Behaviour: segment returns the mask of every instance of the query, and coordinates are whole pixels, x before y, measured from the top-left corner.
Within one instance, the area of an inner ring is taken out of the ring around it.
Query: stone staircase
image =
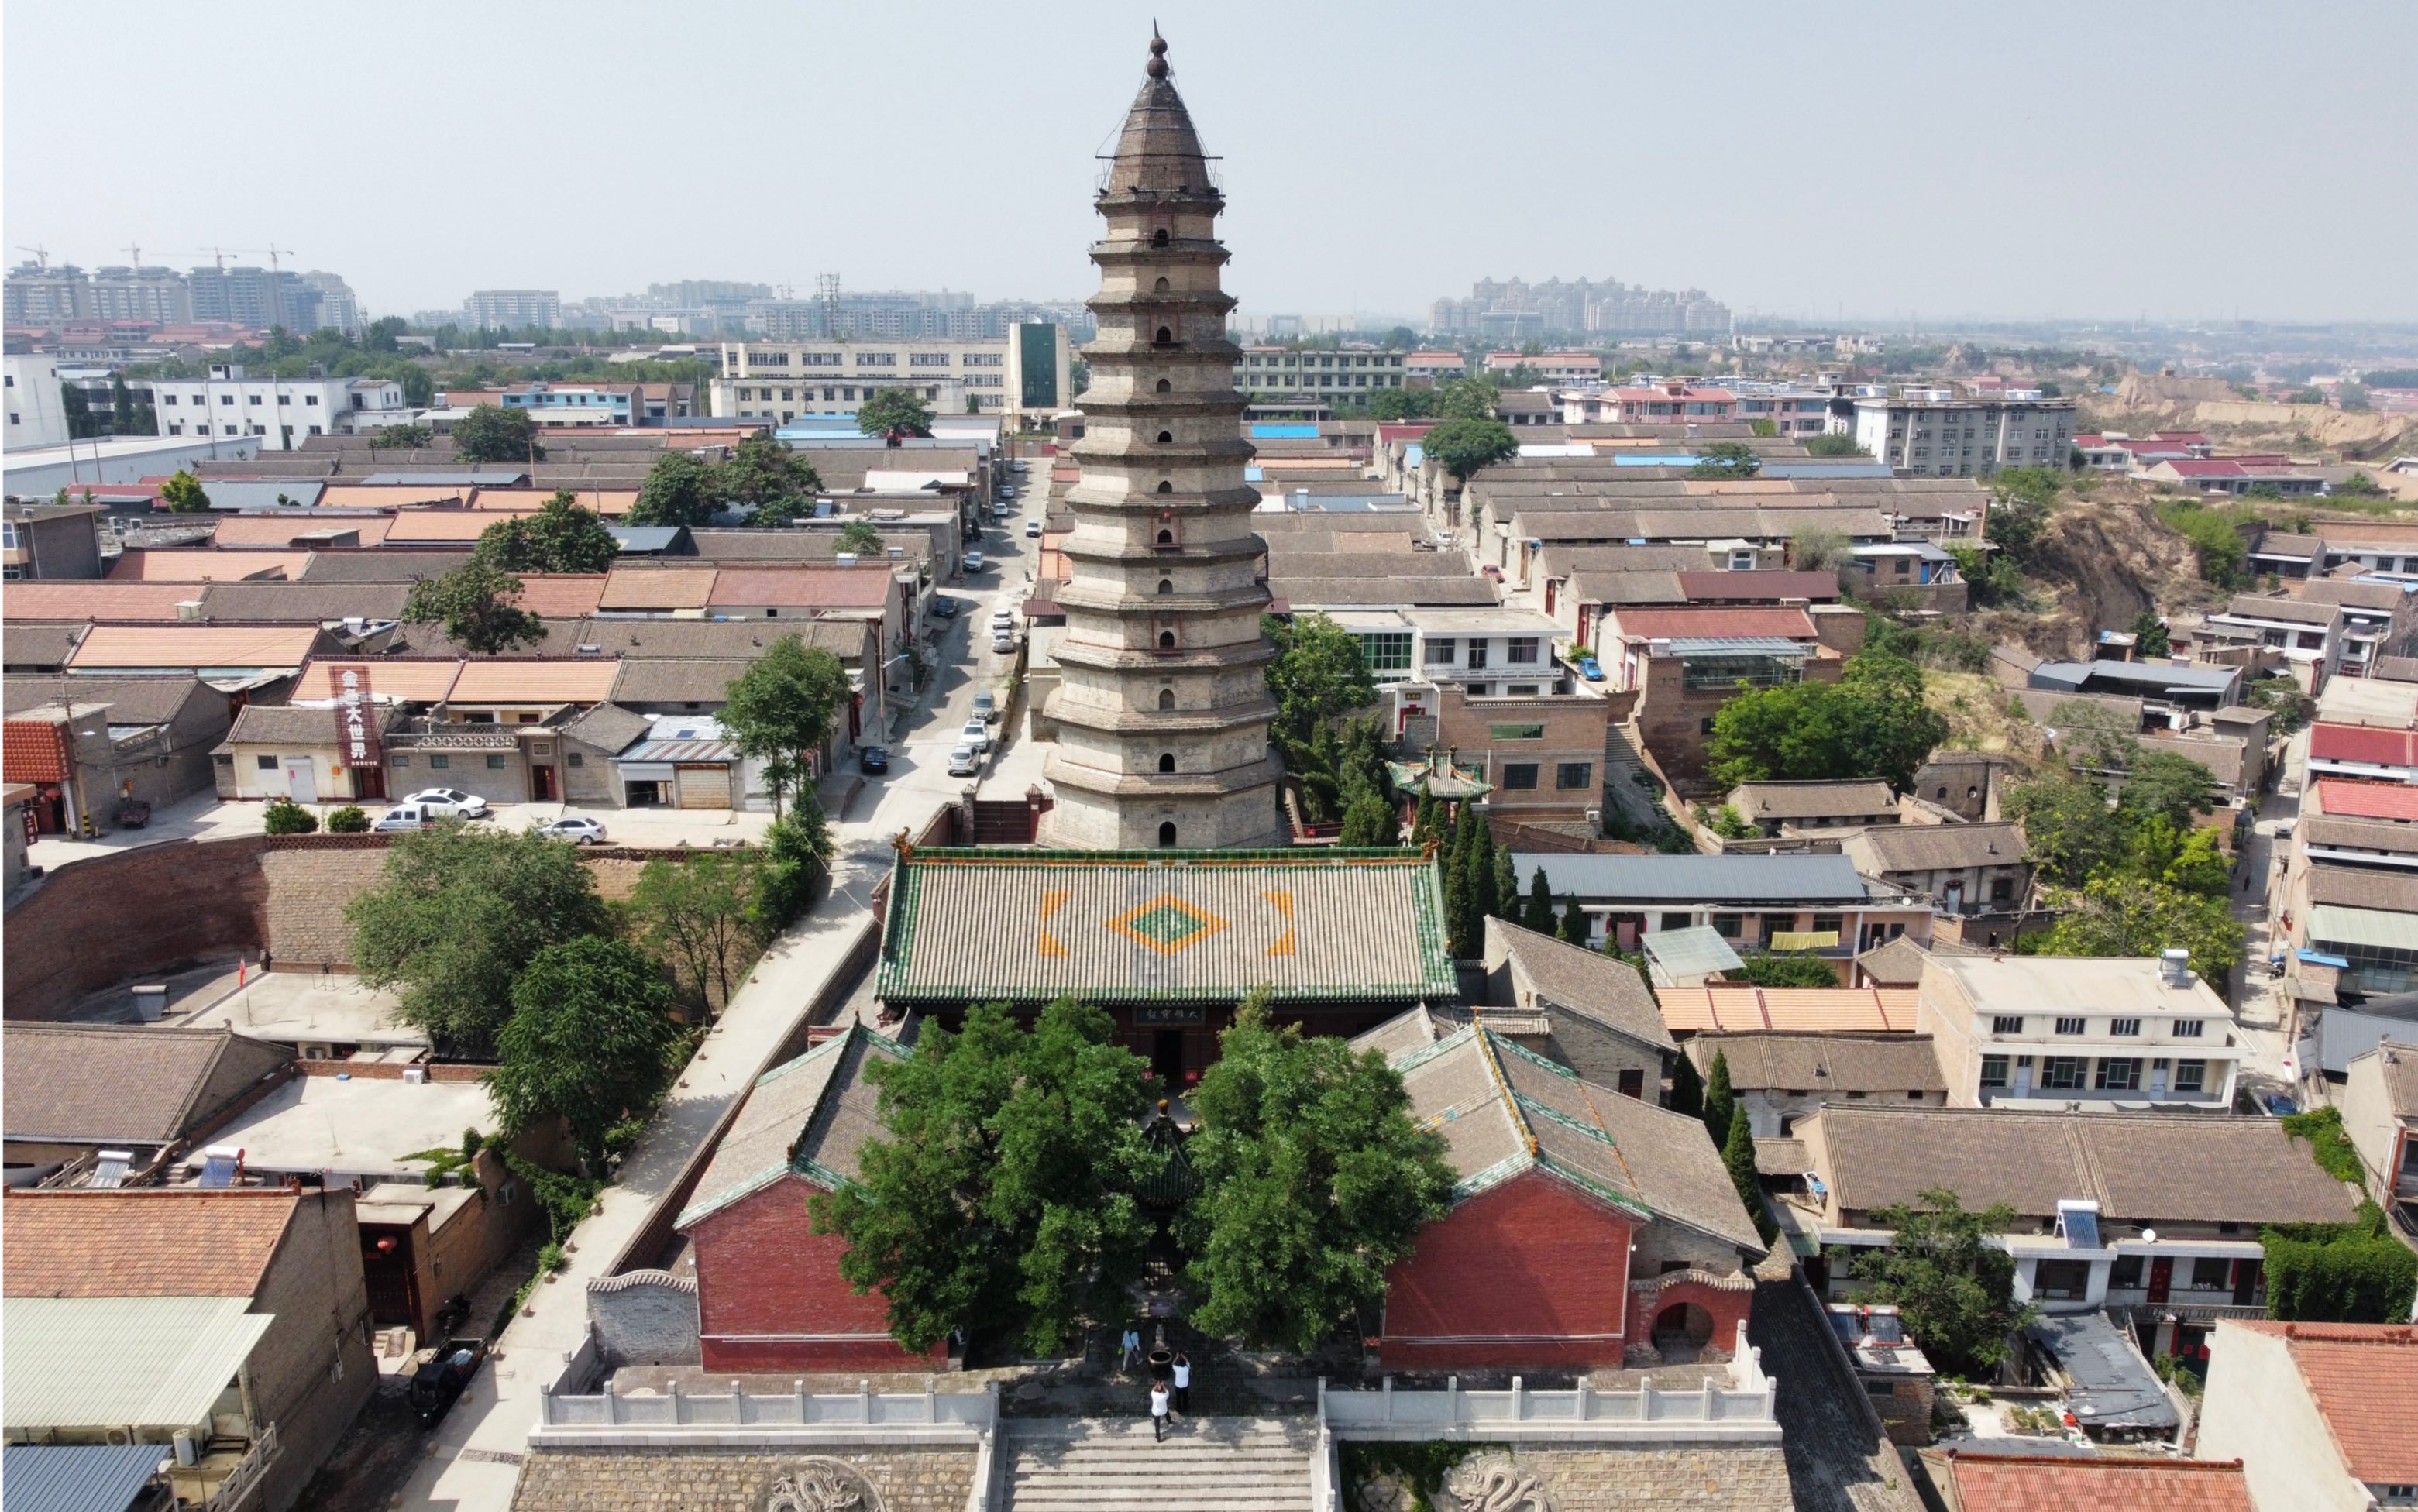
[[[1003,1430],[1005,1512],[1305,1512],[1309,1493],[1314,1428],[1307,1419],[1236,1418],[1172,1418],[1165,1443],[1155,1443],[1149,1419],[1144,1417],[1013,1421]]]

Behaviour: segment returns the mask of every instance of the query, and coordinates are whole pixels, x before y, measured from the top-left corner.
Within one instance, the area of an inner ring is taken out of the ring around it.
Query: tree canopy
[[[2006,1356],[2010,1337],[2030,1319],[2031,1308],[2013,1303],[2014,1257],[1988,1242],[1992,1236],[2015,1229],[2017,1214],[2004,1202],[1978,1212],[1967,1212],[1953,1190],[1936,1187],[1922,1193],[1918,1202],[1873,1211],[1871,1225],[1893,1230],[1890,1244],[1880,1248],[1858,1248],[1848,1262],[1849,1274],[1867,1287],[1874,1300],[1899,1306],[1907,1332],[1943,1371],[1968,1373],[1992,1369]]]
[[[1476,376],[1453,380],[1435,391],[1437,397],[1433,412],[1445,420],[1496,420],[1496,406],[1500,397],[1500,387],[1489,377]]]
[[[590,935],[543,947],[531,957],[512,986],[513,1012],[497,1036],[498,1062],[485,1078],[506,1133],[514,1136],[550,1118],[562,1119],[584,1168],[591,1177],[604,1174],[614,1128],[650,1110],[678,1071],[673,1057],[683,1037],[668,1013],[670,988],[655,960],[627,941]]]
[[[721,722],[744,756],[762,761],[779,810],[785,795],[810,785],[814,756],[831,738],[853,695],[847,669],[830,650],[805,647],[797,634],[775,639],[727,689]]]
[[[579,504],[572,491],[558,491],[533,514],[506,516],[482,531],[474,554],[504,573],[596,573],[610,570],[618,557],[619,543],[596,512]]]
[[[865,557],[880,556],[886,548],[880,529],[868,519],[851,518],[842,527],[836,541],[840,551]]]
[[[1062,999],[1046,1008],[1029,1031],[1000,1002],[973,1006],[957,1033],[927,1027],[906,1060],[867,1057],[886,1136],[864,1147],[857,1181],[810,1202],[816,1229],[846,1238],[841,1273],[860,1293],[879,1291],[887,1301],[892,1336],[919,1352],[959,1330],[1006,1325],[1034,1352],[1057,1352],[1084,1322],[1123,1315],[1125,1289],[1140,1275],[1153,1225],[1134,1196],[1160,1162],[1140,1135],[1151,1085],[1143,1061],[1115,1043],[1115,1024],[1103,1010]]]
[[[528,411],[482,404],[452,423],[451,432],[456,461],[466,464],[543,461],[544,447],[537,441],[537,427]]]
[[[697,527],[709,524],[723,508],[724,497],[716,466],[684,451],[666,451],[656,457],[642,483],[628,519],[632,526]]]
[[[1807,437],[1804,443],[1808,455],[1826,458],[1870,457],[1870,451],[1849,433],[1826,431]]]
[[[929,437],[934,415],[930,405],[907,389],[888,388],[880,389],[862,405],[857,415],[860,433],[869,436],[881,436],[893,442],[908,437]]]
[[[749,509],[751,525],[777,526],[811,512],[822,481],[808,457],[768,435],[756,435],[742,440],[716,471],[714,488],[720,504]]]
[[[181,513],[204,512],[211,509],[210,500],[200,481],[191,472],[180,468],[161,485],[160,496],[162,504],[169,512]]]
[[[758,932],[758,886],[766,863],[762,852],[698,850],[650,860],[643,866],[627,904],[631,930],[684,980],[696,1003],[725,1008],[765,937]]]
[[[428,425],[417,423],[397,423],[380,427],[372,432],[373,445],[396,450],[417,450],[432,446],[435,437],[433,429]]]
[[[449,635],[473,652],[494,655],[520,643],[535,643],[544,638],[543,620],[514,606],[512,601],[524,587],[519,579],[477,554],[468,560],[438,576],[420,579],[413,584],[405,607],[405,619],[409,622],[441,624]]]
[[[1189,1321],[1207,1334],[1307,1352],[1371,1312],[1384,1299],[1387,1268],[1411,1253],[1421,1226],[1444,1213],[1455,1180],[1439,1137],[1414,1125],[1400,1078],[1375,1051],[1355,1055],[1344,1041],[1270,1026],[1262,997],[1247,1000],[1221,1038],[1221,1058],[1204,1073],[1192,1102],[1201,1125],[1186,1150],[1202,1185],[1177,1223],[1178,1238],[1191,1258],[1186,1275],[1195,1297]]]
[[[2221,996],[2226,993],[2232,967],[2241,959],[2245,935],[2228,910],[2220,870],[2216,893],[2193,892],[2158,878],[2101,874],[2079,889],[2050,889],[2045,905],[2062,915],[2047,935],[2027,935],[2017,942],[2020,953],[2055,956],[2106,957],[2147,957],[2174,947],[2188,950],[2194,970]]]
[[[529,833],[444,820],[432,830],[398,834],[388,849],[380,881],[345,907],[356,970],[365,985],[402,989],[397,1016],[430,1034],[448,1052],[475,1057],[493,1051],[519,974],[542,949],[604,930],[607,914],[574,847]]]
[[[1751,781],[1879,778],[1901,791],[1949,731],[1945,719],[1922,702],[1921,669],[1904,658],[1868,649],[1850,659],[1838,683],[1801,682],[1743,691],[1724,703],[1715,716],[1707,749],[1709,777],[1724,790]]]
[[[1701,480],[1716,480],[1735,478],[1752,478],[1759,473],[1761,464],[1758,455],[1746,443],[1736,441],[1715,441],[1698,448],[1697,459],[1690,469],[1690,478]]]
[[[1430,428],[1420,439],[1423,453],[1440,463],[1455,479],[1464,482],[1481,468],[1509,460],[1519,454],[1519,442],[1508,426],[1490,416],[1482,419],[1448,419]]]
[[[1290,621],[1267,616],[1263,626],[1279,651],[1267,664],[1263,677],[1278,703],[1280,739],[1296,746],[1306,746],[1321,724],[1370,704],[1377,694],[1361,643],[1339,623],[1325,615],[1311,613],[1293,617]]]

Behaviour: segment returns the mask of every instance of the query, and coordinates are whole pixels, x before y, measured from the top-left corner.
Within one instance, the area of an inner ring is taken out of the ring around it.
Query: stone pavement
[[[1873,1428],[1860,1385],[1829,1352],[1827,1320],[1816,1313],[1807,1289],[1793,1279],[1757,1280],[1748,1336],[1762,1351],[1762,1369],[1778,1383],[1774,1408],[1782,1425],[1787,1475],[1796,1512],[1921,1512],[1921,1502],[1895,1448]]]

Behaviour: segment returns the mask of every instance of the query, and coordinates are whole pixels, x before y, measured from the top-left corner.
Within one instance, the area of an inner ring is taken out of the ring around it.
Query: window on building
[[[1483,670],[1489,665],[1488,643],[1481,639],[1473,639],[1468,643],[1465,665],[1469,670]]]
[[[1540,640],[1537,637],[1510,637],[1507,642],[1507,663],[1512,664],[1535,664],[1538,660]]]
[[[1659,929],[1667,931],[1690,928],[1693,926],[1693,916],[1687,912],[1664,912],[1660,915]]]
[[[2060,1016],[2055,1020],[2055,1032],[2059,1035],[2081,1035],[2085,1030],[2085,1019],[2081,1017],[2070,1017]]]
[[[485,759],[485,765],[490,770],[503,770],[507,765],[507,757],[501,754],[489,754]]]
[[[2143,1287],[2144,1259],[2137,1255],[2118,1256],[2112,1264],[2109,1278],[2109,1289],[2117,1291],[2137,1291]]]
[[[2139,1058],[2104,1058],[2098,1061],[2094,1082],[2095,1091],[2132,1091],[2140,1088],[2142,1062]]]
[[[1711,916],[1712,926],[1725,939],[1735,939],[1740,938],[1745,926],[1744,915],[1737,913],[1717,913]]]
[[[1992,1030],[1994,1034],[2010,1036],[2020,1035],[2024,1031],[2026,1020],[2023,1016],[1993,1016]]]
[[[1642,1099],[1644,1095],[1644,1074],[1642,1068],[1623,1068],[1618,1071],[1617,1090],[1622,1095]]]
[[[447,770],[450,766],[450,758],[447,755],[439,754],[433,754],[428,757],[430,768],[436,770]]]
[[[1429,638],[1425,645],[1424,661],[1428,665],[1452,665],[1458,657],[1458,642],[1450,637]]]
[[[1593,766],[1591,762],[1563,762],[1556,765],[1556,788],[1562,790],[1586,789],[1593,783]]]
[[[1502,723],[1489,725],[1490,739],[1494,741],[1536,741],[1544,739],[1544,725],[1540,723]]]
[[[278,757],[273,755],[260,755],[255,757],[256,766],[260,771],[278,771],[279,766]]]
[[[2053,1300],[2079,1300],[2087,1295],[2090,1262],[2081,1260],[2042,1260],[2036,1263],[2033,1291],[2037,1297]]]
[[[2207,1074],[2207,1062],[2203,1060],[2177,1060],[2174,1069],[2174,1088],[2179,1092],[2200,1092],[2206,1091]]]
[[[2051,1090],[2081,1090],[2085,1084],[2085,1060],[2079,1057],[2052,1056],[2043,1058],[2042,1087]]]
[[[1406,630],[1362,633],[1356,636],[1371,674],[1407,673],[1411,667],[1412,633]]]
[[[2003,1088],[2009,1085],[2010,1057],[2003,1055],[1989,1055],[1982,1058],[1979,1083],[1982,1088]]]
[[[1502,787],[1507,790],[1533,790],[1538,787],[1539,766],[1537,762],[1523,763],[1506,763],[1501,770]]]

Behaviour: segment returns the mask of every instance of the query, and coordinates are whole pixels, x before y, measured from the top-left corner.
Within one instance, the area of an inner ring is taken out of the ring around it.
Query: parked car
[[[1579,658],[1578,666],[1583,677],[1588,681],[1600,681],[1605,680],[1605,675],[1596,657],[1590,655]]]
[[[487,1343],[482,1337],[450,1337],[413,1371],[406,1397],[422,1428],[433,1427],[461,1396],[488,1352]]]
[[[889,758],[886,748],[878,744],[868,744],[859,747],[859,759],[861,771],[867,773],[880,773],[888,771]]]
[[[980,764],[979,757],[972,747],[961,745],[952,749],[948,756],[947,772],[950,776],[964,777],[977,775]]]
[[[604,826],[594,818],[568,815],[533,826],[534,832],[548,838],[559,839],[581,845],[598,845],[605,843],[606,835]]]
[[[967,720],[960,732],[961,741],[974,747],[979,753],[987,755],[993,742],[988,726],[981,717],[974,717]]]
[[[972,705],[973,715],[987,724],[996,722],[999,712],[995,695],[988,692],[978,692],[972,696]]]
[[[1024,534],[1027,539],[1038,539],[1044,534],[1042,518],[1035,516],[1028,516],[1025,521]]]
[[[964,554],[962,560],[962,570],[967,573],[978,573],[986,570],[987,563],[984,553],[978,550],[970,550]]]
[[[930,607],[930,612],[935,618],[944,620],[953,619],[960,611],[960,605],[957,600],[944,596],[936,597]]]
[[[397,832],[421,830],[429,827],[437,817],[424,810],[419,803],[406,802],[390,808],[372,823],[372,832]]]
[[[1009,464],[1010,468],[1014,471],[1020,474],[1029,471],[1029,463],[1022,459],[1012,459]]]
[[[1012,629],[998,629],[994,628],[991,648],[995,654],[1011,655],[1016,651],[1017,644],[1015,634]]]
[[[486,800],[459,789],[434,787],[410,794],[402,802],[418,805],[436,817],[455,817],[467,818],[487,817],[492,811]]]

